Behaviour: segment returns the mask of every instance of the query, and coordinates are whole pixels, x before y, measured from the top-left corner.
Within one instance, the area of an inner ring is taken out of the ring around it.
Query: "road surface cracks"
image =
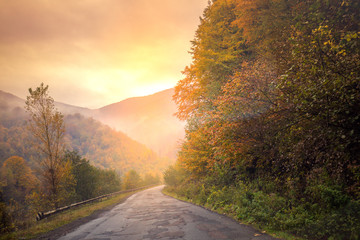
[[[79,239],[90,240],[111,240],[115,239],[134,240],[173,239],[199,240],[226,239],[232,239],[247,240],[254,239],[269,240],[274,238],[259,232],[247,226],[240,224],[229,218],[207,210],[189,203],[183,202],[170,197],[166,196],[161,193],[162,186],[136,193],[123,203],[118,205],[104,215],[81,226],[74,231],[60,238],[62,240],[75,240]]]

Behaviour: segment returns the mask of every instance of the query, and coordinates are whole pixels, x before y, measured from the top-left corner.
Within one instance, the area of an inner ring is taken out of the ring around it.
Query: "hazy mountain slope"
[[[0,119],[2,124],[7,127],[14,124],[25,120],[26,116],[24,109],[25,104],[25,100],[22,99],[14,95],[5,92],[0,90]]]
[[[12,94],[5,92],[1,90],[0,91],[0,109],[2,110],[10,108],[8,107],[14,108],[12,107],[17,107],[24,106],[26,101]]]
[[[131,98],[94,110],[61,103],[55,102],[57,109],[65,115],[79,113],[85,116],[94,118],[104,123],[117,130],[125,133],[134,140],[144,144],[160,156],[175,159],[177,150],[178,143],[184,136],[184,122],[179,121],[173,114],[176,112],[176,104],[171,100],[175,89],[170,89],[148,96]],[[0,91],[0,117],[4,120],[1,122],[12,122],[11,116],[22,115],[26,101],[11,94]]]
[[[25,99],[20,98],[10,93],[5,92],[1,90],[0,91],[0,114],[4,114],[0,116],[0,117],[3,121],[4,118],[10,118],[17,115],[15,113],[21,114],[25,113],[24,112],[25,106]],[[86,108],[79,107],[71,105],[58,102],[55,102],[55,105],[58,110],[59,111],[65,115],[68,114],[72,114],[79,113],[85,116],[93,116],[96,111]],[[21,115],[21,118],[25,116]]]
[[[177,150],[178,141],[182,139],[184,135],[184,123],[178,120],[174,115],[176,111],[176,105],[172,100],[172,96],[174,93],[174,89],[169,89],[149,96],[132,98],[100,108],[95,116],[96,118],[112,127],[124,132],[134,139],[145,144],[161,156],[166,156],[175,159]]]
[[[79,153],[91,161],[94,165],[105,168],[110,168],[115,169],[123,173],[133,169],[140,173],[154,172],[161,173],[168,165],[168,160],[160,157],[144,145],[132,139],[120,131],[116,131],[98,121],[91,118],[87,118],[79,114],[65,116],[66,132],[66,140],[71,148],[79,151]]]
[[[133,168],[140,173],[155,172],[160,172],[168,166],[170,160],[160,157],[144,145],[137,142],[120,131],[116,131],[96,120],[78,114],[65,114],[77,110],[77,107],[57,103],[57,108],[64,107],[66,111],[63,110],[66,129],[65,139],[67,149],[77,151],[91,161],[94,165],[105,168],[112,168],[123,173]],[[38,158],[37,152],[29,142],[32,141],[31,136],[26,129],[25,123],[28,116],[24,110],[25,100],[1,91],[0,96],[0,164],[11,156],[17,155],[22,157],[28,161],[31,166],[35,166],[34,159]]]

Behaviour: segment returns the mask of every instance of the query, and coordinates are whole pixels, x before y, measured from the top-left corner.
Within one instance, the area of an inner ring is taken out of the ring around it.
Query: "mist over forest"
[[[160,174],[169,164],[174,162],[179,141],[183,136],[183,124],[173,116],[176,106],[171,100],[173,88],[150,96],[130,99],[94,110],[69,105],[56,102],[56,108],[64,114],[65,130],[65,141],[68,150],[77,151],[97,167],[113,169],[121,174],[133,169],[141,173],[152,171]],[[29,132],[24,131],[28,116],[24,108],[26,101],[9,93],[0,91],[0,121],[1,127],[0,158],[1,162],[14,155],[23,157],[33,166],[33,160],[36,156],[36,151],[31,148]]]

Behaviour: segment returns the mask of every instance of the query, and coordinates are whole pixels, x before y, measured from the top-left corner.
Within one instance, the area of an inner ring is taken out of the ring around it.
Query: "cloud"
[[[174,86],[181,77],[181,71],[191,60],[188,50],[201,14],[207,4],[207,0],[99,0],[85,0],[81,1],[65,0],[60,1],[40,0],[13,0],[9,1],[0,1],[0,89],[18,94],[24,90],[41,82],[48,82],[54,94],[62,98],[57,100],[76,105],[97,107],[138,94],[162,89]],[[72,88],[77,89],[70,93],[60,92]]]

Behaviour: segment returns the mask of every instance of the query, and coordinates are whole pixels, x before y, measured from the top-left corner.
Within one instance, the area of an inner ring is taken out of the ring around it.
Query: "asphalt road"
[[[162,186],[136,193],[123,203],[118,205],[111,210],[100,217],[81,226],[74,231],[60,238],[61,240],[74,239],[94,240],[95,239],[108,240],[113,239],[136,240],[161,239],[184,239],[189,240],[234,239],[245,240],[253,239],[255,240],[274,239],[247,226],[240,224],[229,218],[189,203],[183,202],[170,197],[166,196],[161,193]]]

